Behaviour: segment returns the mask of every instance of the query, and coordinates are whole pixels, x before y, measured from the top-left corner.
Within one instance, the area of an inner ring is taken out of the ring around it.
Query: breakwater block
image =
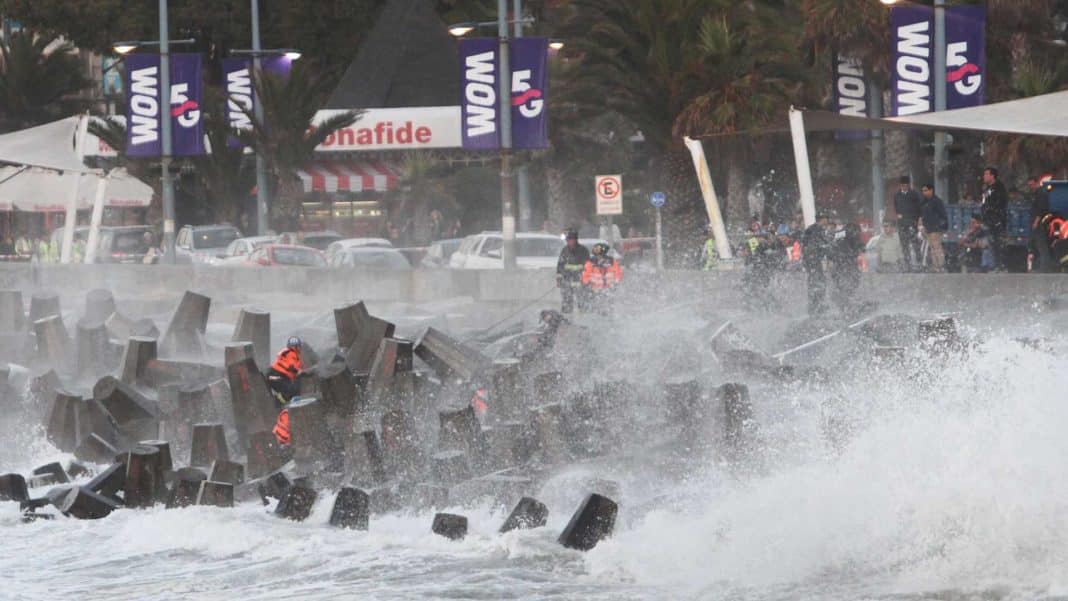
[[[725,442],[729,451],[740,453],[746,449],[755,431],[755,424],[747,386],[743,384],[729,383],[718,387],[716,394],[723,407],[725,419]]]
[[[413,342],[389,337],[381,340],[371,365],[367,385],[368,396],[380,405],[388,402],[394,391],[397,373],[411,372],[413,359]]]
[[[63,514],[79,519],[100,519],[106,517],[113,511],[122,507],[117,501],[94,492],[86,487],[72,487],[57,507]]]
[[[498,532],[503,533],[517,529],[531,529],[546,526],[548,514],[548,509],[544,504],[533,498],[529,497],[523,497],[516,506],[506,520]]]
[[[128,384],[122,382],[112,376],[105,376],[98,381],[93,389],[93,398],[99,401],[119,426],[122,430],[129,424],[144,420],[158,420],[158,407],[151,401]]]
[[[459,378],[463,380],[470,381],[490,367],[491,363],[482,353],[462,343],[434,328],[430,327],[417,340],[414,347],[414,354],[428,364],[443,380],[449,378]]]
[[[245,469],[242,464],[227,460],[216,460],[211,467],[209,481],[220,483],[227,483],[236,486],[244,483],[245,477]]]
[[[370,315],[363,302],[335,310],[335,321],[338,328],[339,348],[347,349],[346,362],[349,368],[356,373],[365,374],[369,373],[382,339],[393,337],[395,329],[394,324]],[[343,343],[351,341],[348,345]]]
[[[113,293],[109,290],[105,289],[92,289],[86,293],[85,303],[86,305],[84,317],[91,321],[103,323],[116,312],[116,305]]]
[[[79,410],[82,404],[82,398],[65,391],[57,391],[46,427],[46,438],[61,451],[70,452],[76,448],[83,430],[87,425],[81,423],[82,415]]]
[[[126,475],[124,489],[124,500],[127,507],[136,508],[148,508],[155,504],[156,500],[165,495],[164,486],[163,471],[160,467],[161,458],[159,450],[154,447],[143,445],[137,445],[128,452],[126,462]]]
[[[14,333],[23,331],[26,325],[26,319],[23,302],[22,294],[20,290],[0,290],[0,332],[7,333]]]
[[[959,346],[961,341],[958,330],[956,319],[951,317],[922,321],[918,324],[918,335],[923,348],[933,351],[945,351],[952,347]]]
[[[0,475],[0,501],[15,501],[20,502],[27,501],[29,497],[27,484],[25,479],[21,474],[11,473]]]
[[[217,423],[210,424],[195,424],[193,428],[190,461],[190,465],[200,467],[210,467],[215,460],[228,460],[229,456],[225,436],[224,425]]]
[[[208,479],[204,472],[195,468],[183,468],[175,472],[172,488],[166,505],[168,509],[187,507],[198,503],[197,499],[200,492],[201,483]]]
[[[21,523],[28,524],[40,520],[44,520],[46,521],[55,519],[55,515],[51,514],[45,514],[33,512],[24,512],[20,517]]]
[[[112,370],[115,366],[117,357],[112,349],[112,345],[103,321],[93,321],[88,318],[84,318],[76,323],[76,335],[75,340],[77,356],[77,364],[80,373],[94,375]]]
[[[310,514],[318,495],[316,491],[304,484],[294,483],[285,490],[275,510],[275,515],[296,521],[304,521]]]
[[[147,381],[147,371],[149,363],[157,359],[157,342],[156,338],[136,337],[129,338],[122,358],[120,362],[121,369],[120,376],[122,382],[128,385],[144,385]]]
[[[169,324],[161,344],[161,352],[169,356],[180,355],[200,355],[203,351],[203,341],[207,325],[211,302],[211,298],[186,290]]]
[[[609,498],[596,494],[590,494],[583,502],[573,516],[558,539],[558,543],[568,548],[586,551],[594,548],[597,543],[611,535],[613,531],[618,510],[617,504]]]
[[[566,448],[563,427],[563,408],[561,404],[554,403],[530,409],[529,414],[530,431],[532,435],[532,447],[539,454],[541,461],[550,463],[559,462],[566,458]]]
[[[72,347],[70,337],[59,315],[52,315],[34,321],[34,330],[37,349],[37,356],[39,360],[53,366],[66,366],[69,362],[70,351]]]
[[[432,473],[436,482],[449,485],[461,482],[470,478],[471,472],[466,455],[463,451],[456,450],[452,451],[445,451],[437,453],[432,456]]]
[[[432,527],[432,532],[451,540],[461,540],[467,535],[468,527],[468,519],[464,516],[453,514],[439,513],[434,516]]]
[[[443,411],[439,412],[439,432],[438,445],[439,449],[461,450],[469,454],[476,454],[481,450],[482,440],[481,425],[476,415],[474,408],[469,405],[461,409]]]
[[[217,482],[209,480],[201,481],[196,500],[196,505],[203,505],[227,508],[232,508],[234,504],[234,488],[232,484],[223,482]]]
[[[99,434],[93,433],[85,437],[74,451],[75,457],[80,460],[92,463],[105,464],[111,461],[119,454],[119,450],[114,446],[99,435]]]
[[[331,449],[331,437],[328,430],[324,404],[316,397],[300,397],[292,400],[287,407],[290,423],[290,428],[294,458],[299,465],[309,465],[314,464],[326,458]]]
[[[227,366],[227,379],[230,387],[233,417],[239,445],[243,447],[249,443],[249,436],[255,432],[272,431],[280,409],[269,391],[266,380],[253,359],[246,359]]]
[[[125,463],[114,463],[89,481],[85,486],[88,489],[109,498],[117,498],[117,494],[124,489],[126,478],[126,467]]]
[[[376,484],[381,484],[388,478],[382,448],[376,433],[373,429],[360,432],[352,441],[352,451],[351,455],[354,473],[365,482]]]
[[[159,455],[159,467],[162,472],[172,471],[174,467],[172,456],[170,442],[162,440],[144,440],[138,444],[151,447],[158,449]]]
[[[66,470],[66,471],[70,478],[75,479],[87,476],[91,476],[93,472],[85,465],[76,461],[70,461]]]
[[[244,341],[252,343],[253,347],[253,355],[258,365],[268,366],[271,361],[271,316],[269,312],[263,309],[252,307],[247,307],[242,309],[238,317],[231,340],[235,342]]]
[[[327,411],[332,414],[344,417],[349,417],[365,408],[360,398],[357,383],[344,363],[337,362],[320,366],[316,371],[316,375],[318,382],[318,392]]]
[[[273,498],[280,501],[284,498],[286,493],[293,484],[293,481],[285,471],[277,471],[262,479],[259,485],[259,490],[260,494],[263,499]]]
[[[273,432],[265,431],[255,433],[250,437],[247,454],[247,471],[249,478],[255,479],[267,475],[281,467],[285,462],[282,450]]]
[[[370,501],[369,495],[362,490],[351,487],[343,487],[339,492],[335,500],[329,523],[333,526],[342,528],[358,530],[367,530],[369,525]]]
[[[29,320],[31,323],[51,316],[57,316],[61,315],[60,300],[58,294],[53,291],[36,291],[31,296],[29,314]]]
[[[37,486],[43,486],[53,484],[62,484],[69,483],[70,479],[60,463],[54,462],[35,468],[32,473],[34,476],[43,477],[40,481],[41,483]]]
[[[224,365],[228,367],[233,364],[249,359],[255,360],[253,343],[246,341],[234,341],[224,347]]]

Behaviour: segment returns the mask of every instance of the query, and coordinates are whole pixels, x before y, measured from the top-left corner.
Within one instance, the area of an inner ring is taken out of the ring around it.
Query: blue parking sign
[[[657,191],[652,193],[650,199],[651,205],[657,208],[663,207],[666,203],[666,195],[662,192]]]

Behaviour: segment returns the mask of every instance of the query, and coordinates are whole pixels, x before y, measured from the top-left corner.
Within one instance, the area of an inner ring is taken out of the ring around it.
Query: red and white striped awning
[[[298,171],[305,192],[358,192],[371,191],[384,192],[395,187],[399,179],[398,175],[384,163],[377,161],[323,162],[313,163]]]

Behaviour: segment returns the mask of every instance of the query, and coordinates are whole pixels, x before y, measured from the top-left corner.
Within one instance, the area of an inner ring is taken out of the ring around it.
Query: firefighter
[[[803,266],[808,278],[809,313],[813,317],[826,312],[826,298],[827,280],[824,262],[829,258],[831,246],[831,240],[827,230],[829,220],[826,215],[819,215],[816,222],[807,228],[802,236]]]
[[[556,278],[557,286],[561,290],[562,304],[561,311],[565,314],[573,313],[576,293],[580,295],[579,301],[580,309],[584,309],[584,300],[581,296],[581,280],[584,267],[590,258],[589,250],[579,243],[579,236],[577,230],[571,229],[566,232],[566,245],[562,250],[558,261]]]
[[[860,270],[858,264],[858,256],[864,251],[864,245],[860,237],[860,227],[854,223],[848,223],[840,234],[836,238],[830,251],[832,270],[832,279],[835,287],[836,301],[843,313],[851,313],[856,309],[855,298],[856,291],[860,283]]]
[[[620,284],[623,278],[622,269],[617,261],[609,255],[609,246],[604,243],[598,243],[593,246],[592,255],[585,265],[581,278],[582,283],[589,294],[591,301],[595,299],[604,299],[614,288]],[[604,304],[599,303],[602,309]]]
[[[702,251],[702,267],[704,271],[711,271],[716,270],[719,257],[714,236],[713,226],[710,224],[707,228],[707,236]]]
[[[288,339],[286,347],[280,351],[268,372],[268,382],[272,390],[283,404],[290,402],[293,398],[299,394],[299,387],[298,378],[303,372],[303,365],[301,357],[302,342],[299,337],[293,336]]]

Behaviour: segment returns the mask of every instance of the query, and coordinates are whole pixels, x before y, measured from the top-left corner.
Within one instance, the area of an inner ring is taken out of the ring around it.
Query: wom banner
[[[256,100],[256,92],[252,74],[253,68],[252,57],[223,59],[223,76],[226,94],[226,116],[231,129],[244,130],[252,128],[252,120],[250,116],[253,112]],[[293,60],[283,56],[274,56],[261,59],[263,72],[283,79],[288,78]],[[238,148],[242,143],[232,136],[227,144],[233,148]]]
[[[159,157],[162,151],[161,134],[160,56],[137,54],[127,57],[127,157]],[[172,156],[189,156],[202,155],[205,151],[202,113],[201,109],[202,99],[201,58],[199,54],[171,54],[171,96],[167,113],[172,122]]]
[[[461,70],[461,111],[463,148],[470,150],[496,150],[500,145],[499,84],[499,42],[494,38],[463,39],[460,43]],[[518,149],[547,148],[547,67],[548,41],[544,38],[520,38],[511,41],[509,53],[511,72],[512,147]]]
[[[895,7],[891,12],[891,27],[893,43],[892,82],[892,111],[894,116],[903,116],[929,112],[935,109],[934,76],[946,78],[946,108],[950,110],[983,104],[985,88],[985,8],[978,6],[945,7],[946,37],[946,73],[934,74],[934,9],[925,6]]]
[[[863,67],[858,60],[835,53],[833,80],[834,111],[842,115],[861,117],[870,117],[868,86]],[[866,131],[838,131],[835,136],[841,140],[852,140],[867,139],[869,135]]]

